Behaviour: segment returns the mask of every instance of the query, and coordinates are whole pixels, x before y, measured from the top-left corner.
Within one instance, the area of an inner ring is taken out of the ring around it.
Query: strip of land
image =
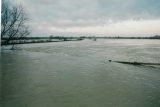
[[[115,61],[109,60],[109,62],[113,62],[125,64],[138,65],[160,65],[160,63],[150,63],[138,62],[133,62],[121,61]]]
[[[55,36],[45,37],[19,37],[21,38],[17,37],[10,38],[5,37],[1,38],[1,46],[6,45],[20,44],[24,44],[39,43],[43,43],[54,42],[58,42],[73,41],[80,41],[85,39],[89,39],[95,41],[98,39],[160,39],[160,35],[154,35],[156,36],[144,37],[122,37],[118,36],[112,37],[104,37],[88,36],[72,37]],[[6,44],[5,40],[6,42],[9,38],[10,39],[10,42],[7,42]]]

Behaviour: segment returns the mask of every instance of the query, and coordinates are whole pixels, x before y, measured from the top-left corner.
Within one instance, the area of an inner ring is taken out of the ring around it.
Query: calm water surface
[[[1,85],[0,83],[1,91],[0,106],[5,107],[160,107],[160,66],[138,66],[116,63],[112,62],[108,62],[109,59],[113,60],[126,61],[132,61],[149,62],[160,63],[160,40],[103,40],[93,41],[87,40],[76,42],[63,42],[57,43],[35,44],[23,45],[23,50],[10,51],[4,50],[1,53],[1,73],[0,77]]]

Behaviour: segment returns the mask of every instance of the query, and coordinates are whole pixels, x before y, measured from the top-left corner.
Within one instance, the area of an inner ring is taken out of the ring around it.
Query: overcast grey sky
[[[116,35],[125,36],[149,36],[157,34],[160,34],[160,0],[9,0],[14,4],[21,3],[24,7],[30,18],[29,24],[32,30],[32,36],[47,36],[57,34],[70,35],[70,34],[74,35],[83,34],[94,34],[100,36],[104,35],[109,36],[118,36]]]

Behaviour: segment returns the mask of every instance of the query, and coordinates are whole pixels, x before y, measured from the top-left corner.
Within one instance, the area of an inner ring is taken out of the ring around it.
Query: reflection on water
[[[103,40],[93,41],[85,40],[87,41],[73,42],[51,43],[44,44],[24,45],[23,48],[25,50],[11,51],[5,51],[1,52],[2,58],[1,62],[2,68],[2,76],[3,74],[2,83],[2,101],[3,107],[73,107],[142,107],[160,107],[160,77],[160,66],[149,67],[151,66],[141,66],[125,65],[116,63],[112,63],[108,62],[109,59],[116,60],[130,61],[153,62],[159,62],[160,56],[160,40]]]

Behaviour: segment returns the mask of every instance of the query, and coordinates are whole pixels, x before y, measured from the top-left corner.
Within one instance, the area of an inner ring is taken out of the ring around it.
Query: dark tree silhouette
[[[2,0],[1,18],[1,40],[2,38],[1,46],[5,45],[12,44],[12,50],[14,47],[15,43],[20,42],[20,39],[24,37],[25,37],[30,34],[28,27],[26,24],[26,22],[28,19],[22,6],[22,5],[13,6],[9,4],[10,3],[5,0]]]

